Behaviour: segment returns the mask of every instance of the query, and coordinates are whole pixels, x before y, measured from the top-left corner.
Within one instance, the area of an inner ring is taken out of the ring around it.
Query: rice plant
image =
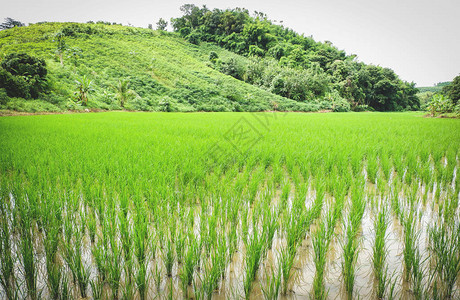
[[[271,266],[270,273],[266,271],[265,276],[265,282],[264,280],[262,284],[261,282],[261,287],[263,294],[264,299],[269,300],[274,300],[278,299],[281,286],[282,279],[281,264],[278,264],[276,271]]]
[[[431,251],[434,255],[435,267],[435,271],[437,275],[437,283],[439,287],[439,291],[441,298],[450,299],[454,297],[454,291],[455,283],[457,282],[460,271],[460,227],[458,220],[452,224],[441,223],[430,227],[429,234],[430,239]]]
[[[17,296],[17,285],[15,276],[14,271],[14,261],[15,259],[12,252],[11,237],[9,228],[8,223],[8,218],[5,202],[0,205],[0,221],[1,219],[0,233],[0,283],[5,294],[7,299],[15,299]],[[2,201],[6,199],[3,198]]]
[[[385,294],[386,289],[388,284],[388,266],[386,265],[386,261],[388,254],[388,249],[386,244],[386,240],[388,225],[388,214],[387,209],[382,202],[380,205],[380,209],[374,221],[374,227],[375,235],[373,249],[373,254],[372,258],[374,274],[377,282],[376,295],[378,299],[383,299]]]

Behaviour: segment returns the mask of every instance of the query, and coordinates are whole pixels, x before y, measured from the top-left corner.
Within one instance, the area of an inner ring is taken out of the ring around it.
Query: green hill
[[[414,84],[402,81],[391,69],[361,63],[329,43],[319,43],[282,26],[274,24],[261,14],[251,17],[245,9],[211,10],[186,4],[183,17],[172,20],[175,32],[170,32],[103,23],[94,24],[66,23],[42,23],[0,31],[0,109],[23,111],[54,111],[92,109],[114,110],[121,109],[152,111],[314,111],[325,109],[340,111],[371,109],[383,111],[414,110],[420,107]]]
[[[222,57],[231,57],[236,55],[215,46],[204,44],[197,46],[189,43],[174,33],[114,25],[63,23],[45,23],[22,27],[17,27],[0,32],[0,50],[3,57],[11,53],[24,52],[46,60],[50,93],[41,95],[39,100],[24,100],[11,97],[1,108],[17,110],[51,110],[82,109],[83,107],[75,103],[76,80],[86,75],[92,82],[93,91],[89,95],[88,108],[120,109],[114,97],[118,80],[129,80],[131,89],[139,95],[127,103],[127,108],[137,110],[161,110],[165,105],[174,111],[210,111],[271,110],[276,103],[280,109],[295,110],[315,110],[317,106],[301,103],[278,96],[223,74],[209,66],[209,54],[212,50]],[[63,52],[63,65],[61,65],[57,53],[57,42],[55,34],[61,31],[65,33],[66,51]]]
[[[418,89],[420,93],[429,92],[435,93],[440,92],[442,91],[444,87],[449,85],[451,84],[450,80],[449,82],[442,82],[438,83],[433,86],[427,87],[420,87],[416,88]]]

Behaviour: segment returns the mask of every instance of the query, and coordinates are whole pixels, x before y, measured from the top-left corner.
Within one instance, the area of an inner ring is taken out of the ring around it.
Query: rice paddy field
[[[0,299],[178,299],[460,299],[460,239],[459,178],[460,120],[424,118],[420,113],[351,113],[339,114],[263,113],[139,113],[113,112],[105,113],[0,117]]]

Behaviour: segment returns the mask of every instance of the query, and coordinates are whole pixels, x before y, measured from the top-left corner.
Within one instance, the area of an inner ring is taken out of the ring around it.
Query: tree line
[[[311,37],[307,37],[268,19],[264,13],[256,12],[252,15],[245,9],[239,8],[222,10],[218,9],[209,10],[206,6],[199,7],[191,3],[181,6],[182,17],[170,19],[173,29],[190,42],[196,44],[203,41],[214,43],[235,53],[253,58],[254,64],[250,66],[238,66],[238,62],[232,61],[220,62],[219,68],[233,76],[268,89],[274,93],[299,101],[309,101],[314,98],[328,99],[332,97],[339,102],[347,101],[352,108],[368,107],[380,111],[419,110],[420,105],[415,84],[403,81],[390,69],[358,62],[355,55],[349,55],[333,46],[330,42],[318,43]],[[278,72],[278,76],[266,76],[267,73],[273,73],[274,68]]]

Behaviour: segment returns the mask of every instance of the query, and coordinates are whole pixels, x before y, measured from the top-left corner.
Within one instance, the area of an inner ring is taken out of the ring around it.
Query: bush
[[[233,58],[231,58],[226,62],[222,62],[220,67],[220,71],[225,74],[233,77],[237,79],[242,80],[243,76],[245,72],[244,67],[240,62]]]
[[[255,45],[250,45],[249,48],[249,55],[253,56],[257,56],[261,57],[265,55],[265,51],[259,47]]]
[[[186,37],[187,41],[193,44],[198,45],[200,45],[199,44],[201,40],[201,35],[198,31],[194,30]]]
[[[376,111],[371,107],[370,107],[367,105],[358,105],[352,109],[354,110],[353,111],[357,112],[372,111]]]
[[[209,54],[209,60],[213,62],[214,62],[218,59],[218,55],[215,51],[211,51]]]
[[[7,94],[5,89],[4,88],[0,88],[0,105],[4,105],[8,102],[9,98]]]
[[[334,104],[333,111],[336,112],[346,112],[350,111],[350,105],[348,101],[342,98],[335,102]]]
[[[0,69],[0,88],[4,88],[10,97],[31,98],[37,98],[40,93],[46,90],[47,84],[46,79],[47,71],[45,62],[42,60],[28,55],[24,53],[14,53],[9,55],[2,61]]]

